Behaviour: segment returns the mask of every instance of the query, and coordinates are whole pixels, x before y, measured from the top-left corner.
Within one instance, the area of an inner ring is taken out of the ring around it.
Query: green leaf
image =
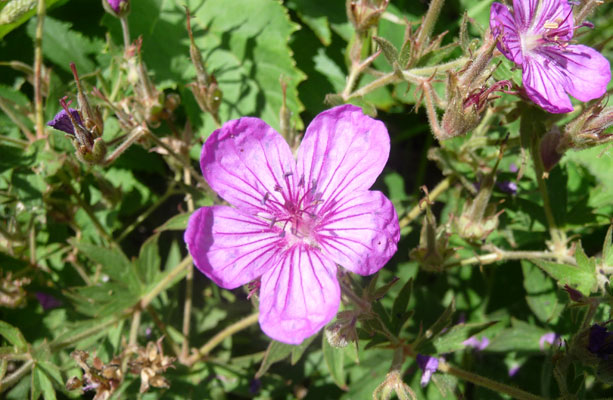
[[[32,385],[31,400],[37,400],[42,392],[44,400],[56,400],[56,395],[51,381],[49,378],[41,368],[37,365],[33,368],[32,377]]]
[[[70,73],[70,63],[74,62],[78,70],[81,75],[95,71],[96,66],[89,56],[97,54],[102,51],[103,42],[99,39],[95,40],[89,39],[73,29],[71,24],[57,20],[51,17],[47,16],[44,23],[43,55],[65,71]],[[36,21],[32,20],[27,27],[27,33],[34,41],[36,26]]]
[[[98,264],[102,265],[104,273],[108,274],[114,281],[125,283],[132,293],[140,293],[141,285],[133,265],[119,249],[109,249],[91,244],[78,242],[73,242],[74,246],[87,257]]]
[[[272,364],[273,364],[284,359],[290,355],[295,346],[275,341],[271,341],[267,349],[259,369],[254,377],[257,379],[261,378],[268,370]]]
[[[204,2],[197,0],[189,0],[184,3],[193,13],[192,25],[197,45],[203,55],[207,71],[215,76],[223,95],[223,100],[219,112],[222,121],[249,115],[257,115],[279,131],[280,125],[280,113],[282,98],[281,77],[287,84],[287,107],[293,113],[292,122],[298,130],[303,128],[299,115],[303,108],[298,97],[297,86],[306,76],[296,67],[288,41],[298,25],[292,22],[280,1],[260,0],[208,0]],[[133,36],[142,35],[148,39],[143,41],[143,57],[150,71],[154,73],[158,81],[167,80],[171,85],[184,84],[195,80],[195,71],[188,57],[187,36],[183,4],[170,1],[161,2],[161,13],[152,13],[149,9],[159,7],[159,2],[151,0],[132,2],[133,8],[129,16]],[[206,134],[212,131],[213,123],[210,115],[205,115]],[[146,16],[138,15],[141,9]]]
[[[523,284],[526,291],[526,300],[529,306],[536,316],[541,322],[555,324],[565,305],[558,300],[558,291],[553,281],[538,268],[527,261],[522,260],[522,269],[524,277]]]
[[[151,237],[142,245],[136,265],[141,281],[148,284],[154,281],[156,277],[160,272],[161,260],[158,243],[159,235],[156,234]]]
[[[2,7],[0,5],[0,39],[22,24],[27,21],[36,14],[36,8],[37,0],[11,0]],[[46,9],[49,9],[60,0],[45,0]]]
[[[398,333],[411,313],[407,311],[412,292],[413,284],[413,280],[411,277],[402,288],[399,293],[395,298],[392,308],[392,313],[391,318],[395,328],[395,332]]]
[[[318,335],[313,335],[303,341],[300,345],[296,346],[294,346],[291,352],[291,364],[294,365],[298,362],[306,350],[316,337]]]
[[[472,336],[476,335],[484,330],[497,323],[497,321],[490,321],[491,322],[461,324],[454,326],[442,335],[437,337],[432,343],[436,350],[436,354],[449,353],[465,349],[467,346],[462,343]]]
[[[386,38],[374,36],[373,39],[379,46],[389,64],[392,65],[398,61],[398,51],[394,45],[389,41]]]
[[[579,243],[576,253],[578,266],[574,266],[566,264],[560,264],[552,262],[540,260],[531,260],[535,264],[557,281],[560,286],[568,285],[578,290],[582,293],[587,296],[596,289],[597,283],[597,279],[595,267],[593,260],[588,260]]]
[[[608,230],[603,244],[602,257],[606,265],[611,266],[613,266],[613,260],[612,241],[613,229],[613,225],[611,225]]]
[[[172,217],[163,224],[156,229],[156,232],[160,232],[170,230],[184,230],[187,228],[187,224],[188,220],[192,213],[181,213],[183,214],[178,214]]]
[[[524,351],[539,352],[541,351],[540,344],[541,337],[549,332],[543,329],[519,320],[514,319],[512,322],[512,327],[503,330],[491,340],[487,350],[494,352],[508,352],[513,351],[520,352]]]
[[[331,346],[325,335],[322,335],[322,349],[325,361],[332,378],[336,385],[345,391],[347,389],[346,378],[344,367],[344,361],[345,349]]]
[[[7,341],[17,348],[18,351],[22,352],[26,352],[28,348],[27,342],[19,329],[3,321],[0,321],[0,335],[4,337]]]

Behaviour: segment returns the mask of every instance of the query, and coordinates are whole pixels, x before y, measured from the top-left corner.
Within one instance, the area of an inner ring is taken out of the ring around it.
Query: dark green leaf
[[[332,378],[336,385],[343,389],[347,388],[345,371],[344,370],[344,356],[345,352],[343,348],[332,347],[324,334],[322,340],[322,349],[325,361]]]
[[[27,342],[19,329],[3,321],[0,321],[0,335],[4,337],[7,341],[17,348],[18,351],[22,352],[26,352],[28,347]]]
[[[155,232],[160,232],[170,230],[186,230],[188,220],[192,213],[183,213],[175,215],[168,220],[162,225],[157,228]]]
[[[374,36],[373,39],[379,46],[390,65],[394,65],[394,63],[398,62],[398,51],[394,45],[385,38],[381,37]]]
[[[268,370],[272,364],[273,364],[284,359],[290,355],[295,346],[275,341],[271,341],[267,349],[259,369],[254,377],[257,379],[261,378]]]
[[[432,344],[436,349],[436,354],[440,354],[449,353],[465,349],[466,347],[463,342],[473,336],[477,335],[484,330],[497,323],[497,321],[490,322],[461,324],[454,326],[446,332],[435,339]]]

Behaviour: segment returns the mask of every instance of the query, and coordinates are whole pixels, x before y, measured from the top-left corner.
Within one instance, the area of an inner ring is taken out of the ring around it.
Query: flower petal
[[[519,31],[526,31],[530,26],[535,17],[538,5],[541,0],[513,0],[513,8],[515,23]]]
[[[269,336],[278,341],[291,344],[299,344],[306,338],[316,333],[336,315],[340,301],[340,288],[336,276],[336,267],[334,262],[324,257],[318,250],[305,246],[294,246],[288,250],[279,265],[265,273],[262,278],[260,294],[260,315],[259,319],[262,330]]]
[[[201,157],[201,167],[204,177],[214,191],[231,204],[252,214],[266,212],[272,207],[279,208],[283,201],[280,188],[287,193],[289,186],[294,188],[295,162],[289,147],[281,135],[259,118],[244,117],[226,123],[219,129],[213,132],[203,146]]]
[[[611,79],[611,68],[608,60],[597,51],[589,47],[582,45],[570,45],[565,47],[564,51],[550,51],[549,56],[558,63],[567,77],[566,91],[574,97],[581,101],[588,101],[600,97],[606,92],[608,83]]]
[[[540,34],[546,32],[551,36],[557,36],[558,40],[566,42],[572,39],[574,32],[574,22],[572,8],[567,0],[539,0],[535,8],[534,2],[531,2],[531,10],[534,14],[531,21],[531,26],[530,30],[532,34]]]
[[[373,191],[354,192],[349,196],[343,198],[336,204],[331,205],[329,210],[321,210],[325,213],[317,234],[319,243],[324,253],[338,264],[355,273],[362,275],[370,275],[382,268],[397,250],[397,245],[400,236],[398,218],[393,205],[381,192]]]
[[[535,52],[529,57],[524,57],[524,62],[522,66],[523,72],[523,83],[527,94],[530,99],[545,110],[552,113],[564,113],[572,111],[573,108],[569,98],[565,91],[566,82],[566,78],[557,64],[549,58],[544,56],[540,53]]]
[[[281,247],[280,229],[271,227],[265,222],[227,206],[213,206],[200,208],[194,212],[190,218],[184,235],[184,239],[198,269],[220,286],[229,289],[233,289],[249,282],[259,277],[276,264]]]
[[[490,20],[490,27],[493,35],[499,38],[499,42],[497,44],[497,48],[510,60],[517,64],[521,65],[523,61],[522,57],[520,37],[516,27],[513,16],[507,7],[500,3],[494,2],[491,7]]]
[[[347,193],[370,188],[383,169],[389,155],[390,139],[384,124],[363,114],[360,108],[352,105],[344,105],[327,110],[316,116],[307,129],[297,156],[297,173],[309,185],[316,184],[315,189],[323,201],[332,201],[343,193]]]

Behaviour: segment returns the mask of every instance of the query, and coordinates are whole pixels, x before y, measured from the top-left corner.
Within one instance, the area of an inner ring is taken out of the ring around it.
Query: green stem
[[[420,200],[418,204],[404,217],[399,221],[400,229],[406,226],[421,214],[426,208],[426,202],[432,202],[450,187],[452,181],[452,177],[447,177],[437,185],[432,191],[427,194],[425,199]]]
[[[125,228],[123,232],[120,234],[116,240],[117,243],[119,243],[125,239],[134,229],[144,221],[160,206],[171,196],[177,193],[174,182],[173,182],[162,196],[135,220],[132,224]]]
[[[113,161],[127,150],[131,145],[146,133],[142,127],[138,126],[130,132],[125,141],[120,144],[107,158],[104,162],[105,165],[110,165]]]
[[[4,98],[0,97],[0,108],[9,118],[21,131],[28,140],[30,142],[35,142],[36,138],[26,125],[21,122],[9,107],[7,103]],[[3,141],[11,141],[9,138],[3,137]],[[19,144],[18,139],[13,139],[14,143]]]
[[[515,399],[522,400],[545,400],[541,397],[512,386],[500,383],[490,379],[461,369],[453,366],[443,361],[439,361],[438,371],[452,375],[476,385],[490,389],[494,392],[507,394],[508,395]]]
[[[183,315],[183,325],[182,327],[183,339],[180,358],[183,360],[187,359],[189,355],[189,338],[191,318],[192,301],[193,291],[193,276],[194,270],[193,266],[190,266],[187,273],[185,285],[185,297]],[[188,212],[193,213],[195,207],[192,196],[188,193],[186,200]],[[184,168],[183,173],[184,182],[187,186],[191,186],[191,176],[188,170]]]
[[[145,308],[163,291],[170,285],[170,283],[176,279],[181,277],[181,274],[187,273],[187,268],[192,265],[192,260],[191,256],[187,256],[168,273],[151,291],[146,294],[141,298],[140,305],[141,309]]]
[[[128,18],[124,15],[119,18],[121,23],[123,37],[124,45],[124,51],[126,51],[130,45],[131,44],[129,27],[127,19]]]
[[[34,363],[34,361],[30,359],[22,364],[21,367],[14,372],[10,375],[4,378],[0,383],[0,393],[5,391],[17,383],[24,376],[29,373]]]
[[[42,73],[43,53],[42,49],[43,33],[43,29],[45,14],[45,0],[38,0],[36,34],[35,43],[34,66],[34,89],[36,124],[36,135],[39,139],[44,137],[44,124],[42,82]]]
[[[215,347],[228,337],[258,322],[259,313],[254,313],[247,317],[246,317],[227,327],[217,334],[198,350],[198,353],[190,357],[187,361],[187,365],[192,365],[202,358],[207,356]]]
[[[531,139],[531,145],[530,152],[533,160],[538,187],[543,201],[544,210],[552,241],[552,251],[557,254],[560,258],[564,258],[567,254],[567,240],[565,232],[558,226],[552,211],[551,203],[546,183],[544,179],[545,174],[543,165],[540,154],[540,140],[537,135],[533,135]]]
[[[445,0],[431,0],[428,10],[421,25],[419,29],[418,35],[415,42],[419,49],[419,58],[429,43],[431,34],[434,27],[437,21],[441,10]]]
[[[524,260],[537,259],[554,260],[560,257],[556,254],[548,251],[513,251],[497,250],[491,253],[476,256],[446,265],[446,268],[457,266],[465,266],[475,264],[484,265],[506,260],[519,260],[526,259]],[[570,264],[575,264],[575,260],[568,256],[563,261]]]

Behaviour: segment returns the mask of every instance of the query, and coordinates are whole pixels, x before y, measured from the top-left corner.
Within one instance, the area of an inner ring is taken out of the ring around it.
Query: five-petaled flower
[[[384,124],[365,115],[355,106],[345,104],[317,115],[307,129],[295,159],[283,137],[259,118],[246,117],[228,122],[209,137],[202,149],[201,166],[204,177],[214,191],[232,206],[213,206],[200,208],[190,218],[185,235],[185,240],[197,268],[221,287],[231,290],[261,277],[259,321],[263,331],[275,340],[296,345],[318,331],[336,315],[340,301],[340,289],[337,277],[337,264],[360,275],[370,275],[382,268],[395,252],[399,238],[398,219],[392,203],[381,192],[368,190],[381,172],[389,156],[390,140]]]
[[[595,50],[587,46],[569,44],[576,28],[573,19],[572,7],[567,0],[513,0],[513,13],[502,3],[494,2],[491,7],[490,26],[493,34],[499,38],[498,49],[510,60],[522,67],[523,83],[527,95],[535,103],[547,111],[553,113],[565,113],[573,110],[568,94],[582,101],[588,101],[602,96],[606,91],[607,85],[611,78],[611,72],[608,60]]]

